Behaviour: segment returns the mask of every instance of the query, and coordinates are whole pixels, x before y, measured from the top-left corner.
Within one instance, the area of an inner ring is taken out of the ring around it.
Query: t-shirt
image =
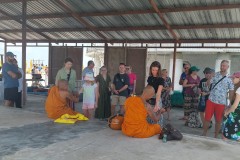
[[[229,90],[234,90],[234,85],[231,79],[231,78],[227,77],[230,75],[226,75],[226,77],[219,82],[210,92],[209,99],[210,100],[215,103],[218,104],[228,105],[227,104],[227,94]],[[212,77],[211,82],[212,86],[213,86],[223,77],[220,72],[217,72],[213,78]]]
[[[208,79],[207,78],[203,78],[200,82],[199,87],[200,88],[202,92],[206,92],[206,93],[210,91],[209,86],[208,88],[207,81]],[[205,100],[207,100],[209,96],[210,95],[206,95],[205,98]],[[202,95],[201,94],[201,96],[202,96]]]
[[[90,67],[85,67],[82,72],[82,79],[85,77],[86,73],[92,73],[94,77],[94,73],[93,69],[88,68]]]
[[[20,68],[18,68],[19,71],[22,75],[22,77],[19,79],[18,80],[19,83],[18,92],[21,92],[23,89],[23,77],[22,79],[24,73],[22,69]]]
[[[148,84],[149,85],[153,87],[155,91],[156,94],[159,86],[160,85],[164,86],[164,79],[160,77],[157,77],[149,76],[147,80]]]
[[[194,87],[185,87],[185,94],[192,95],[194,95],[199,92],[196,91],[198,91],[198,87],[196,86]],[[193,79],[192,76],[190,76],[190,75],[185,78],[188,80],[187,84],[198,84],[198,86],[200,82],[200,78],[201,77],[197,76],[197,79]]]
[[[95,83],[92,85],[91,85],[84,83],[82,87],[83,87],[83,103],[91,104],[95,104],[95,89],[97,86],[97,84]]]
[[[11,88],[18,87],[19,85],[18,79],[16,78],[17,79],[12,78],[7,72],[9,71],[13,71],[12,72],[17,74],[18,72],[18,70],[17,66],[14,65],[6,62],[5,64],[4,62],[2,69],[2,73],[4,81],[4,88]]]
[[[115,88],[116,90],[120,90],[123,86],[128,85],[129,87],[129,79],[128,75],[124,73],[125,74],[121,74],[117,73],[114,77],[113,83],[115,86]],[[123,96],[127,97],[128,95],[128,90],[126,89],[123,91],[122,91],[117,95],[122,96]]]
[[[130,73],[129,75],[128,73],[129,79],[129,85],[134,85],[134,81],[136,80],[136,74],[134,73]]]
[[[181,80],[185,80],[187,76],[185,72],[183,72],[180,77]]]

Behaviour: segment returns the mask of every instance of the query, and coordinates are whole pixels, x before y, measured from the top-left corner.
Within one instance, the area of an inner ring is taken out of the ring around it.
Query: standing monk
[[[125,107],[125,112],[124,121],[122,125],[122,130],[123,134],[124,134],[131,137],[140,138],[145,138],[150,137],[154,135],[162,133],[161,125],[157,124],[149,124],[147,121],[147,116],[148,116],[156,123],[159,121],[161,114],[159,111],[158,114],[157,114],[153,112],[153,109],[150,104],[146,103],[146,101],[154,96],[155,92],[153,87],[148,85],[144,90],[141,96],[139,97],[131,97],[126,100]]]
[[[71,108],[70,107],[67,101],[67,99],[69,99],[74,102],[78,102],[78,97],[72,95],[68,90],[68,84],[67,80],[59,80],[57,84],[58,84],[57,86],[53,86],[50,90],[48,97],[47,96],[45,107],[48,117],[52,119],[56,119],[61,117],[61,116],[65,114],[74,115],[78,114],[78,112],[76,112]]]

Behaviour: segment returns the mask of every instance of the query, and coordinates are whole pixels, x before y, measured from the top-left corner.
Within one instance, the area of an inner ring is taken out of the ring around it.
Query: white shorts
[[[84,103],[83,104],[82,109],[94,109],[94,104]]]

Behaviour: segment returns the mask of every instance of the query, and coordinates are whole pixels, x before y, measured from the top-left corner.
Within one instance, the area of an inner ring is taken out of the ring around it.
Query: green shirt
[[[69,86],[69,90],[70,92],[75,91],[76,91],[76,71],[73,69],[71,69],[71,72],[70,77],[68,82]],[[64,67],[63,68],[59,70],[56,76],[56,80],[55,82],[57,85],[57,81],[62,79],[67,80],[68,80],[67,77],[67,72]]]

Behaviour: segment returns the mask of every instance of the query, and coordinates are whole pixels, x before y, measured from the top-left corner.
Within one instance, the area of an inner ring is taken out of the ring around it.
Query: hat
[[[86,73],[85,77],[84,78],[85,81],[88,81],[86,80],[90,81],[94,81],[95,80],[92,73]]]
[[[203,72],[205,74],[214,72],[212,71],[214,70],[208,67],[206,67]]]
[[[193,71],[199,71],[200,69],[195,66],[193,66],[188,70],[192,72]]]
[[[6,52],[5,56],[6,56],[12,57],[17,56],[15,55],[11,52]]]
[[[240,71],[234,73],[229,77],[232,78],[240,78]]]

